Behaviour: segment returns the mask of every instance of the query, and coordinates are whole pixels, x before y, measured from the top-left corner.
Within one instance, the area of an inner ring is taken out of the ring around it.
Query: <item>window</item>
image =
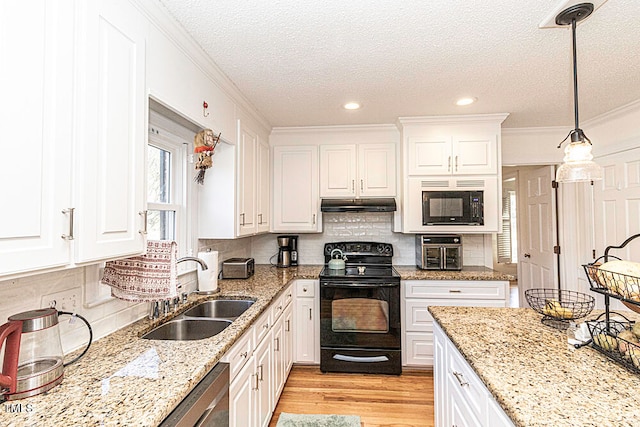
[[[503,181],[501,231],[497,237],[497,254],[499,263],[517,263],[517,236],[516,193],[515,188],[516,182],[515,178],[508,178]]]
[[[172,132],[163,128],[172,126],[170,121],[151,113],[150,118],[149,140],[147,150],[147,222],[148,240],[175,240],[178,245],[179,256],[184,256],[192,253],[192,239],[189,234],[187,210],[188,193],[186,171],[186,161],[188,146],[185,138],[176,135]],[[161,123],[161,127],[152,122],[154,118]]]

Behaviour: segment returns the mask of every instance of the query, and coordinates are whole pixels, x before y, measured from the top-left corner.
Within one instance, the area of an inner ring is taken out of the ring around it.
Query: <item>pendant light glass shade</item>
[[[583,140],[584,141],[571,142],[565,149],[564,163],[558,169],[556,173],[556,181],[565,183],[576,182],[585,182],[598,180],[602,180],[602,169],[599,165],[592,161],[593,157],[591,153],[592,148],[591,144]]]

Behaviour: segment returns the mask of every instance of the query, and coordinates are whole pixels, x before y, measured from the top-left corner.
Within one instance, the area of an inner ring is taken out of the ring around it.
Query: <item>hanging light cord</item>
[[[574,91],[574,111],[575,129],[571,130],[568,134],[559,144],[556,148],[561,148],[562,144],[571,136],[571,142],[585,141],[592,145],[590,140],[579,127],[578,93],[577,63],[577,54],[576,31],[577,22],[575,17],[571,19],[572,39],[573,69]]]

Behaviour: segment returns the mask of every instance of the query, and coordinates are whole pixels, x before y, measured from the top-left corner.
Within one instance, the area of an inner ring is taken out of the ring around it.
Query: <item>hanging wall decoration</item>
[[[195,135],[194,142],[194,153],[198,156],[195,168],[199,171],[194,180],[199,184],[204,184],[205,171],[213,165],[212,158],[215,148],[219,142],[221,134],[220,132],[217,137],[211,129],[205,129]]]

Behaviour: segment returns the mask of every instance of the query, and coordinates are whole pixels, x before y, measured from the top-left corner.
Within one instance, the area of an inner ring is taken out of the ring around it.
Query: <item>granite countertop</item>
[[[402,280],[478,280],[505,281],[516,280],[515,276],[508,274],[499,272],[486,267],[476,266],[463,267],[461,271],[449,271],[427,270],[422,270],[414,266],[405,266],[407,265],[397,266],[393,265],[401,276]]]
[[[435,319],[472,367],[516,426],[552,426],[556,427],[575,426],[637,426],[640,419],[640,376],[632,373],[589,346],[578,349],[568,349],[566,333],[544,325],[540,321],[542,316],[531,309],[522,308],[438,307],[434,306],[428,308]]]
[[[322,266],[300,266],[296,268],[281,269],[265,265],[257,265],[254,276],[246,280],[219,280],[220,293],[210,298],[191,295],[187,307],[205,299],[228,297],[256,298],[256,303],[221,333],[208,339],[193,341],[162,341],[139,339],[140,335],[148,331],[161,322],[142,319],[93,343],[85,356],[76,363],[65,368],[64,381],[49,392],[33,397],[5,403],[18,406],[12,406],[13,412],[7,411],[5,405],[0,412],[0,425],[5,426],[95,426],[99,425],[144,426],[157,426],[220,359],[231,346],[293,279],[317,279]]]

